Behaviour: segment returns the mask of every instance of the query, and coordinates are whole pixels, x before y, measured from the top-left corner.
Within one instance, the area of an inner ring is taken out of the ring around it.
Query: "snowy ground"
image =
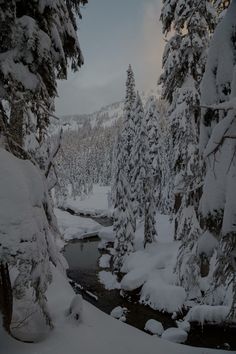
[[[91,214],[96,213],[94,214],[106,215],[111,212],[110,201],[109,203],[110,197],[110,187],[105,187],[97,185],[94,185],[93,192],[93,193],[86,198],[82,199],[78,198],[75,200],[71,198],[67,200],[64,206],[65,207],[71,208],[76,211],[81,212],[87,212],[87,211]]]
[[[88,303],[84,301],[84,307],[82,323],[76,324],[66,316],[66,312],[74,295],[72,288],[68,285],[67,280],[53,267],[53,275],[54,281],[51,285],[48,291],[48,301],[53,315],[55,326],[52,332],[43,342],[32,344],[28,344],[17,341],[7,335],[0,325],[0,354],[62,354],[62,353],[75,354],[79,353],[84,354],[152,354],[156,353],[165,354],[211,354],[216,353],[216,350],[194,348],[168,342],[157,337],[146,334],[103,313]],[[218,354],[226,353],[226,351],[218,350]]]

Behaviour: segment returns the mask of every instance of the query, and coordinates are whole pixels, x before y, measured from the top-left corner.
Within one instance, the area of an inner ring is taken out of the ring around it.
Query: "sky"
[[[68,79],[58,83],[58,91],[59,97],[56,101],[56,114],[61,115],[91,113],[108,104],[122,100],[125,95],[126,70],[131,63],[135,75],[137,91],[148,91],[156,87],[157,81],[161,71],[161,65],[164,42],[159,20],[161,8],[161,0],[88,0],[88,4],[82,10],[83,19],[79,23],[78,35],[85,62],[82,68],[76,73],[69,73]]]

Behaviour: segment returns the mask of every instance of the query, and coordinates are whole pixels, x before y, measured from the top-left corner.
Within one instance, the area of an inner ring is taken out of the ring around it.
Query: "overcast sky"
[[[103,106],[123,99],[125,91],[126,72],[129,62],[132,66],[135,74],[137,89],[146,91],[156,87],[156,83],[161,71],[161,60],[163,49],[163,38],[159,21],[161,5],[161,0],[89,0],[85,8],[82,9],[83,19],[79,23],[79,38],[85,61],[84,65],[78,73],[70,74],[67,81],[60,82],[58,86],[59,92],[59,97],[56,101],[56,111],[58,115],[90,113],[95,111]]]

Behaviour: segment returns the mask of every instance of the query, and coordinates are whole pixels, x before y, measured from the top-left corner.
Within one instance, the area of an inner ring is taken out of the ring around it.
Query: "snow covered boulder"
[[[71,302],[70,306],[68,310],[68,316],[74,320],[80,322],[82,321],[83,311],[83,300],[82,296],[78,294],[79,295],[74,296],[74,297]]]
[[[111,311],[110,315],[113,317],[122,321],[126,321],[127,308],[123,308],[120,306],[119,306],[115,308]]]
[[[126,291],[132,291],[140,287],[144,284],[148,277],[148,271],[147,273],[146,269],[140,269],[140,267],[138,268],[133,270],[124,276],[121,282],[121,288]]]
[[[183,330],[179,328],[176,328],[172,327],[174,328],[169,328],[163,332],[162,337],[160,338],[176,343],[185,343],[186,339],[187,341],[188,334]]]
[[[111,255],[107,254],[105,254],[101,256],[99,260],[99,264],[100,268],[109,268],[110,266]]]
[[[142,288],[141,293],[140,302],[145,304],[156,310],[165,311],[169,313],[178,312],[182,307],[185,301],[186,297],[186,292],[182,287],[173,285],[167,284],[163,281],[157,272],[153,272],[148,279]]]
[[[176,323],[177,327],[183,330],[188,333],[190,331],[191,327],[190,323],[187,321],[176,321]]]
[[[100,283],[103,284],[106,290],[120,289],[120,283],[118,283],[117,277],[116,275],[111,273],[112,272],[104,271],[100,271],[98,275]]]
[[[201,305],[197,305],[192,308],[188,313],[185,318],[186,321],[193,322],[197,322],[202,325],[205,323],[217,324],[221,323],[225,321],[230,311],[230,307],[228,306],[219,306]]]
[[[149,332],[155,335],[161,336],[163,334],[164,330],[162,323],[155,320],[153,319],[151,319],[146,322],[145,327],[144,329]]]

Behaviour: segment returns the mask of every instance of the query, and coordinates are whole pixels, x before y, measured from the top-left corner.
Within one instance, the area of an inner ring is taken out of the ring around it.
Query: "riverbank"
[[[111,354],[154,354],[158,353],[163,354],[216,354],[216,351],[202,348],[194,348],[168,342],[164,340],[146,334],[105,314],[84,300],[84,310],[82,322],[78,325],[70,321],[65,315],[66,310],[67,310],[74,295],[74,293],[67,280],[58,270],[53,267],[53,282],[50,286],[47,293],[48,301],[54,320],[55,326],[50,335],[43,342],[32,344],[28,344],[17,341],[7,335],[1,327],[0,334],[0,354],[10,353],[25,354],[60,354],[64,353],[73,354]],[[228,351],[218,350],[217,354],[226,354]]]

